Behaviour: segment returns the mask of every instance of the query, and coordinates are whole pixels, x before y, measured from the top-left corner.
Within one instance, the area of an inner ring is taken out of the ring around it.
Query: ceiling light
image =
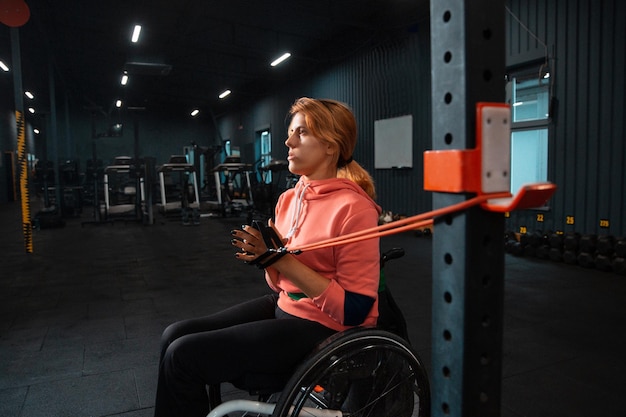
[[[8,72],[9,72],[9,69],[7,65],[2,61],[0,61],[0,67],[3,71]]]
[[[194,117],[198,115],[200,111],[198,109],[194,109],[191,113],[191,117],[192,116]]]
[[[40,133],[39,129],[35,128],[34,128],[33,132],[36,134],[39,134]]]
[[[31,114],[34,114],[35,113],[35,109],[33,107],[29,107],[28,110]]]
[[[34,100],[34,95],[29,91],[25,91],[25,93],[23,94],[27,95],[25,96],[32,100],[33,98]]]
[[[284,61],[290,57],[292,55],[289,53],[284,53],[283,55],[273,61],[271,64],[272,67],[276,66]]]
[[[131,40],[133,43],[137,43],[138,42],[142,27],[140,26],[142,25],[135,25],[132,36]]]
[[[116,102],[116,104],[115,104],[117,108],[120,108],[122,105],[122,101],[118,99]]]
[[[127,74],[123,74],[121,80],[121,85],[126,85],[128,81],[128,77],[129,78]]]
[[[226,90],[222,92],[219,96],[220,99],[222,99],[226,97],[231,94],[231,90]]]

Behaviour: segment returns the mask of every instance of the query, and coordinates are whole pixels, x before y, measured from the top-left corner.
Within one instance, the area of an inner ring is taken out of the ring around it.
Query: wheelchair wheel
[[[344,417],[376,416],[415,417],[428,416],[430,412],[430,389],[426,372],[419,358],[403,339],[387,331],[376,329],[355,329],[342,333],[341,337],[333,339],[301,365],[284,388],[272,415],[273,417],[316,416],[340,415],[327,412],[338,409]]]

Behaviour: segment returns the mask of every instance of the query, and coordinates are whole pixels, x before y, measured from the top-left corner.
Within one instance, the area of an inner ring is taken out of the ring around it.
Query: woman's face
[[[289,169],[293,174],[305,176],[312,180],[332,178],[336,177],[336,167],[332,162],[334,152],[329,144],[324,142],[312,134],[306,125],[305,118],[302,113],[296,113],[292,118],[285,143],[289,150],[288,157]]]

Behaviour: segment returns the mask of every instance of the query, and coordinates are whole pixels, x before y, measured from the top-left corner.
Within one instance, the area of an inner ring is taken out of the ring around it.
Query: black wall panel
[[[538,66],[548,57],[554,84],[552,118],[549,128],[548,179],[560,187],[546,211],[529,210],[511,213],[506,228],[517,231],[524,226],[529,232],[533,230],[626,235],[626,184],[624,168],[626,154],[624,126],[625,106],[626,2],[619,0],[508,0],[505,13],[506,24],[507,66],[514,69],[533,63]],[[428,22],[421,22],[416,31],[350,58],[310,78],[298,80],[277,91],[275,95],[238,114],[220,118],[219,127],[236,141],[253,141],[254,135],[245,125],[268,122],[272,127],[276,157],[284,156],[284,115],[293,99],[304,95],[335,98],[349,103],[355,110],[360,128],[360,141],[354,157],[373,174],[377,185],[380,205],[386,210],[408,215],[430,210],[432,197],[423,190],[422,152],[430,147],[430,46]],[[413,168],[409,170],[374,170],[374,120],[412,114],[414,122]],[[253,114],[265,114],[263,121]],[[237,130],[243,119],[245,128]]]
[[[525,227],[529,230],[554,230],[615,235],[626,235],[625,197],[626,189],[624,165],[626,158],[624,119],[626,115],[624,104],[625,87],[624,83],[626,42],[626,4],[619,0],[510,0],[507,5],[511,13],[507,13],[507,64],[511,67],[519,67],[538,59],[542,60],[547,49],[552,67],[551,73],[554,83],[554,94],[557,104],[549,133],[549,179],[557,184],[559,188],[547,212],[530,211],[511,214],[507,227],[514,230]],[[537,222],[538,214],[543,214],[543,222]],[[512,15],[520,19],[521,25]]]
[[[284,158],[286,154],[284,143],[286,129],[284,117],[291,103],[298,97],[305,96],[336,99],[348,103],[354,110],[359,127],[359,141],[353,157],[372,174],[376,183],[379,203],[383,208],[397,214],[410,215],[429,210],[431,206],[431,195],[423,190],[422,154],[430,145],[430,68],[428,22],[424,20],[417,30],[403,33],[400,37],[381,44],[369,52],[349,58],[345,61],[318,73],[315,77],[284,86],[275,96],[261,101],[238,115],[230,115],[220,118],[220,130],[237,145],[254,139],[254,132],[248,126],[263,123],[272,125],[273,154],[276,159]],[[409,115],[413,115],[413,168],[405,170],[374,169],[374,124],[376,120]],[[235,129],[236,124],[243,125],[243,129]]]

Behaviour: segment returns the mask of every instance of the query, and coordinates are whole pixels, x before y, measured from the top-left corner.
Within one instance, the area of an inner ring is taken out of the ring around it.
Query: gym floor
[[[244,222],[243,218],[202,218],[199,225],[183,226],[180,222],[158,218],[154,226],[118,222],[114,224],[82,225],[80,218],[67,219],[64,228],[33,231],[34,253],[25,254],[18,203],[0,205],[0,227],[2,231],[0,278],[0,417],[109,416],[142,417],[152,416],[156,383],[159,337],[163,327],[176,320],[206,314],[268,291],[259,270],[234,260],[229,231]],[[553,417],[626,416],[626,403],[622,401],[626,388],[626,279],[622,276],[559,263],[506,255],[502,397],[502,417]],[[430,370],[431,270],[431,238],[406,233],[382,238],[382,249],[403,246],[407,256],[388,264],[387,276],[394,295],[406,315],[413,345]],[[88,210],[82,220],[92,217]]]

